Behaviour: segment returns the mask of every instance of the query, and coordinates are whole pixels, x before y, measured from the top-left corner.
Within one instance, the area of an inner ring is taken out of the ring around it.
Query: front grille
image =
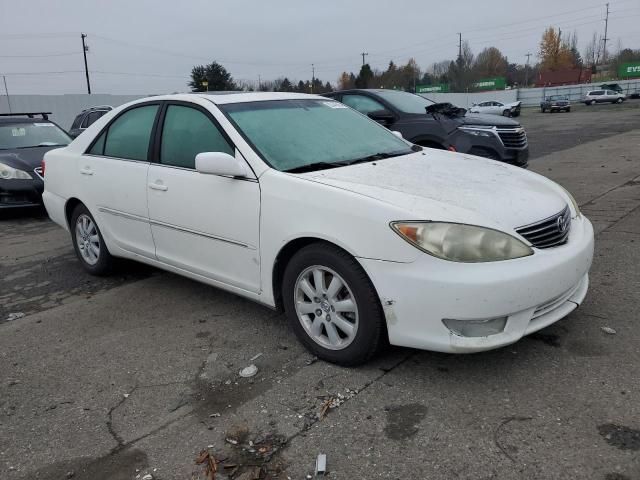
[[[523,149],[527,147],[527,137],[524,129],[520,127],[516,128],[498,128],[497,132],[502,142],[506,148],[515,149]]]
[[[522,236],[532,244],[535,248],[548,248],[557,246],[566,243],[569,233],[571,225],[571,215],[568,205],[561,212],[541,221],[532,224],[517,228],[516,232]]]

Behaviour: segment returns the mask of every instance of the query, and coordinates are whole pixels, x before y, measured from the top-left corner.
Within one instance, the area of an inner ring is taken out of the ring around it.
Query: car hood
[[[542,176],[522,169],[478,157],[431,149],[426,149],[422,152],[374,162],[306,173],[299,176],[309,180],[357,193],[400,208],[406,212],[406,217],[395,220],[427,220],[465,223],[485,226],[506,231],[541,220],[559,212],[567,205],[568,199],[560,186]]]
[[[461,119],[465,125],[479,125],[486,126],[509,127],[516,128],[520,126],[518,122],[506,117],[494,115],[471,113],[468,114],[461,118]]]
[[[20,149],[0,150],[0,162],[15,168],[26,171],[33,171],[33,169],[41,165],[45,153],[56,148],[61,148],[60,146],[50,147],[52,146],[44,147],[33,147]]]

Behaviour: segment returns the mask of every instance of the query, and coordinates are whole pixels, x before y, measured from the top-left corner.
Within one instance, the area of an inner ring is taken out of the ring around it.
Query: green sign
[[[627,62],[629,63],[624,63],[619,66],[618,75],[621,78],[640,77],[640,62]]]
[[[506,79],[503,77],[496,77],[492,78],[483,79],[479,81],[472,84],[472,88],[479,90],[504,90],[506,86]]]
[[[449,91],[449,84],[437,84],[435,85],[416,85],[416,93],[444,93]]]

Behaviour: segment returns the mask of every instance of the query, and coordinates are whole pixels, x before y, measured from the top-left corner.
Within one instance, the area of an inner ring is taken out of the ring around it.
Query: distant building
[[[587,83],[591,82],[592,73],[591,69],[585,68],[580,68],[576,69],[572,69],[553,71],[546,71],[540,72],[536,81],[535,86],[538,87],[560,86]]]

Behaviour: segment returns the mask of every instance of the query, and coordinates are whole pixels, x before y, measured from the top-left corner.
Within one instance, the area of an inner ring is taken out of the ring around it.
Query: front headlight
[[[571,193],[563,187],[561,185],[561,187],[569,198],[572,204],[574,210],[576,214],[576,218],[580,218],[581,216],[581,212],[579,208],[579,206],[577,202]]]
[[[413,245],[427,253],[445,260],[473,263],[478,262],[489,262],[513,259],[533,255],[533,250],[523,242],[508,234],[488,228],[463,224],[439,222],[392,222],[391,226],[400,236]]]
[[[470,126],[462,126],[457,129],[471,135],[485,137],[489,137],[493,136],[492,127]]]
[[[11,179],[31,179],[33,178],[30,174],[26,172],[12,167],[2,163],[0,163],[0,179],[8,180]]]

